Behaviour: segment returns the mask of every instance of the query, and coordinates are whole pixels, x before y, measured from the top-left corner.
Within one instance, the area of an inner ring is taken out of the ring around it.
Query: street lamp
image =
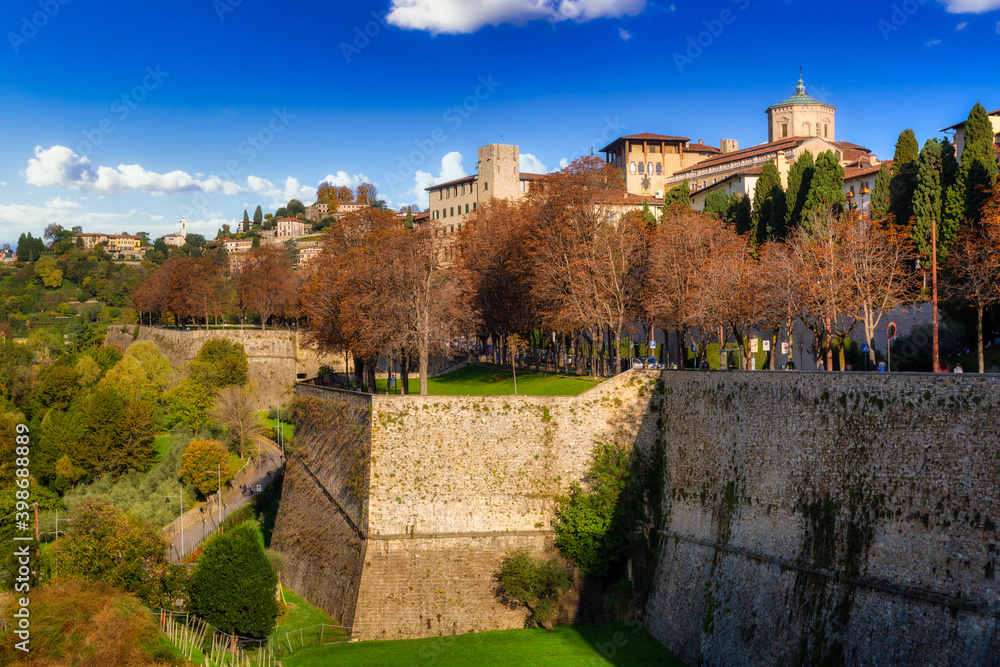
[[[181,546],[178,561],[182,560],[184,555],[184,541],[183,534],[184,536],[183,516],[184,512],[183,507],[183,488],[180,484],[178,496],[167,496],[165,502],[168,504],[173,497],[178,497],[180,502],[180,528]]]
[[[224,517],[222,515],[222,506],[221,483],[221,461],[218,465],[217,471],[206,471],[207,474],[216,474],[218,478],[218,505],[220,518],[219,520],[220,524]]]

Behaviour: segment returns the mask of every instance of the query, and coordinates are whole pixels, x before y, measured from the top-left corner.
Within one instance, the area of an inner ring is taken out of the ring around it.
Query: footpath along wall
[[[520,627],[526,614],[497,604],[491,579],[502,556],[517,547],[541,556],[553,554],[553,499],[582,477],[594,442],[613,440],[646,449],[663,443],[665,467],[661,541],[643,621],[652,633],[689,664],[996,664],[1000,651],[1000,592],[996,581],[1000,512],[1000,376],[902,374],[631,371],[577,397],[373,397],[298,384],[297,453],[289,463],[273,546],[286,555],[286,582],[366,638],[412,637]],[[559,609],[562,621],[590,620],[598,614],[597,595],[578,584]]]

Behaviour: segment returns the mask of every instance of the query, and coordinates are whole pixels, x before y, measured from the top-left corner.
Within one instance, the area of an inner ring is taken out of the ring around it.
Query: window
[[[783,138],[787,138],[788,136],[788,124],[786,123],[782,123],[781,126],[781,137]]]
[[[638,173],[640,174],[644,174],[644,164],[646,163],[640,162],[638,164]]]
[[[824,125],[824,137],[827,138],[829,137],[829,125]]]
[[[468,202],[465,206],[465,213],[469,213],[469,205]]]
[[[525,181],[521,180],[520,182],[519,180],[519,188],[520,192],[525,192]]]
[[[472,207],[473,210],[476,210],[477,203],[475,202],[473,202]]]
[[[460,194],[463,195],[465,194],[465,186],[464,184],[460,186]]]
[[[647,173],[651,175],[653,174],[653,164],[654,163],[650,162],[647,165]]]
[[[635,174],[636,172],[636,164],[633,160],[633,162],[630,162],[630,165],[629,170],[631,174]]]
[[[439,202],[443,197],[443,191],[439,190],[438,192],[439,198]]]
[[[655,166],[656,166],[656,175],[662,175],[663,167],[662,163],[658,162],[657,162]]]
[[[446,190],[446,198],[450,198],[451,196],[451,192],[450,188]]]
[[[452,225],[450,227],[450,233],[454,233],[455,231],[455,227],[456,226]]]
[[[450,216],[454,217],[452,216],[456,215],[454,213],[454,207],[451,207],[450,210]]]
[[[488,183],[484,181],[483,186],[484,191],[487,190],[488,190]]]

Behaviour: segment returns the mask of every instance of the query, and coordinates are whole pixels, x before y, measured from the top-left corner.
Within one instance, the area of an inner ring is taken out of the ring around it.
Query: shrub
[[[223,631],[253,638],[265,638],[271,631],[279,611],[275,595],[277,578],[265,554],[259,529],[253,524],[248,522],[219,535],[205,546],[189,582],[190,607],[193,612]]]
[[[594,449],[586,481],[588,489],[577,483],[572,483],[570,497],[561,499],[554,524],[557,535],[556,544],[562,554],[575,563],[586,576],[604,576],[612,565],[621,560],[632,546],[632,534],[640,507],[638,502],[626,502],[621,497],[630,480],[630,450],[611,444],[598,444]]]
[[[523,550],[517,550],[507,556],[495,576],[497,583],[497,594],[503,603],[513,608],[524,606],[531,613],[530,620],[537,625],[551,629],[551,618],[557,601],[571,585],[570,573],[555,558],[547,560],[536,560]]]
[[[148,523],[129,516],[116,508],[100,501],[86,500],[79,508],[66,535],[53,549],[60,576],[76,576],[99,582],[104,582],[136,594],[143,602],[152,607],[169,606],[180,587],[182,573],[167,561],[167,543]]]
[[[190,377],[213,393],[226,386],[242,386],[248,382],[248,361],[243,345],[222,339],[213,339],[205,342],[190,365]]]
[[[228,451],[220,442],[213,440],[194,440],[187,446],[181,458],[180,476],[185,483],[192,486],[204,495],[208,495],[219,487],[220,481],[224,482],[229,478]]]

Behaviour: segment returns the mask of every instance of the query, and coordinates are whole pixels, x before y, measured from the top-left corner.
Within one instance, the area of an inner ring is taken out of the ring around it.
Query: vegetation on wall
[[[495,576],[497,583],[497,593],[502,602],[513,608],[526,607],[530,613],[529,621],[539,626],[552,630],[552,618],[558,599],[569,589],[571,582],[569,571],[555,559],[542,560],[534,559],[525,550],[517,550],[507,556]]]

